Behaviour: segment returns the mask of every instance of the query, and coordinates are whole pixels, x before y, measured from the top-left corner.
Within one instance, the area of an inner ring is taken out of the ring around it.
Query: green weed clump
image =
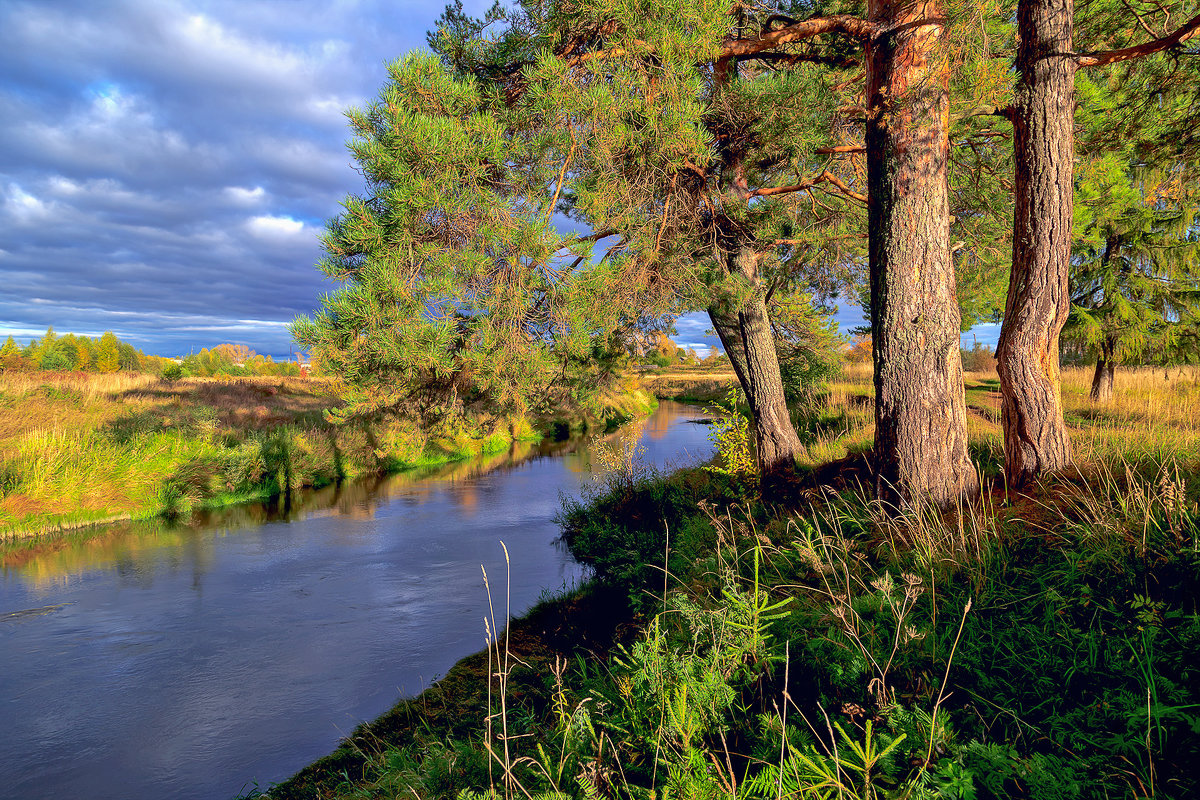
[[[1190,798],[1200,791],[1192,766],[1200,756],[1200,613],[1200,514],[1195,477],[1170,464],[1146,473],[1109,467],[1105,477],[1067,481],[1009,506],[993,499],[942,514],[926,511],[891,517],[859,492],[825,493],[805,509],[766,508],[743,495],[745,488],[705,469],[605,481],[563,513],[564,537],[576,556],[643,615],[638,634],[603,655],[577,654],[538,669],[508,657],[504,620],[489,622],[489,710],[480,724],[441,734],[437,728],[366,754],[362,777],[346,781],[330,797],[723,798],[972,798]]]
[[[1081,462],[1078,471],[1049,478],[1028,494],[1007,493],[999,476],[998,399],[994,372],[969,376],[971,451],[982,459],[981,500],[948,510],[884,508],[855,487],[852,473],[828,482],[828,460],[867,448],[871,437],[869,373],[851,366],[805,412],[811,466],[787,502],[764,503],[751,483],[709,468],[659,475],[637,466],[636,452],[610,440],[605,474],[582,500],[563,505],[563,538],[577,559],[593,568],[602,611],[619,620],[610,639],[581,646],[570,634],[587,627],[572,596],[561,601],[566,642],[555,648],[530,642],[531,627],[554,639],[554,627],[538,616],[517,627],[511,645],[505,618],[489,620],[489,650],[470,662],[480,674],[466,694],[457,666],[454,687],[414,700],[416,723],[401,737],[356,737],[352,771],[344,751],[322,797],[855,799],[914,798],[1081,800],[1200,797],[1200,662],[1200,466],[1195,413],[1171,393],[1194,391],[1185,375],[1128,375],[1133,397],[1088,409],[1078,374],[1066,376],[1065,400]],[[308,796],[284,787],[279,798]]]
[[[621,587],[636,605],[653,601],[654,593],[663,586],[664,574],[677,575],[690,573],[690,565],[712,551],[716,544],[715,531],[708,516],[697,504],[696,498],[721,498],[730,503],[738,496],[728,478],[699,470],[683,470],[667,477],[650,471],[636,474],[628,479],[597,485],[579,501],[565,497],[562,510],[557,518],[562,530],[562,539],[576,559],[592,569],[597,580]]]

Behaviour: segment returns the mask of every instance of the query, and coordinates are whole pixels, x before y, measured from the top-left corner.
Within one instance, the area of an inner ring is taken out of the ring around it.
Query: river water
[[[18,546],[0,554],[0,798],[226,800],[252,787],[281,780],[329,751],[362,720],[376,717],[402,697],[417,694],[459,659],[483,648],[487,599],[480,566],[485,566],[501,609],[506,572],[501,540],[511,555],[512,611],[519,615],[542,596],[578,582],[583,572],[559,544],[554,517],[562,494],[578,496],[592,478],[595,443],[517,445],[507,454],[427,472],[359,482],[305,495],[289,507],[254,505],[212,514],[187,526],[125,524],[70,536],[40,547]],[[693,463],[712,452],[695,409],[664,401],[652,417],[613,436],[640,436],[646,463],[661,468]]]

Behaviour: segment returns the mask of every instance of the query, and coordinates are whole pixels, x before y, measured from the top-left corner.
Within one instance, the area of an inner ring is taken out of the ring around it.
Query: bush
[[[646,363],[660,368],[664,368],[670,366],[675,362],[671,358],[664,354],[657,352],[651,352],[646,357]]]
[[[168,381],[175,381],[184,377],[184,370],[182,365],[178,363],[168,363],[163,368],[161,374],[161,378]]]
[[[697,569],[698,559],[715,548],[715,533],[708,517],[697,504],[697,498],[719,499],[723,503],[738,499],[730,479],[698,469],[689,469],[666,477],[653,473],[636,477],[630,482],[620,482],[580,501],[566,499],[556,520],[562,527],[562,539],[576,560],[594,569],[597,579],[624,589],[636,604],[641,604],[645,590],[662,590],[664,557],[669,554],[668,567],[674,579],[684,580]]]
[[[964,371],[979,372],[987,372],[996,370],[996,353],[990,345],[982,345],[976,340],[971,349],[962,348],[962,362]]]

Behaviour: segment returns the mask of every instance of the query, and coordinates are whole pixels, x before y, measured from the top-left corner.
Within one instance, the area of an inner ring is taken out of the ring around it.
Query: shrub
[[[623,481],[608,486],[580,501],[565,499],[557,520],[562,527],[562,539],[576,560],[594,569],[597,579],[624,589],[637,604],[642,604],[645,590],[662,590],[664,556],[673,579],[684,580],[696,570],[699,558],[715,549],[716,534],[707,516],[697,504],[697,498],[718,498],[728,503],[738,498],[729,479],[697,469],[680,471],[668,477],[651,472],[640,475],[630,485]]]
[[[961,348],[963,371],[978,372],[987,372],[996,370],[996,353],[990,345],[982,345],[976,340],[971,349]]]
[[[664,368],[670,366],[675,363],[671,358],[664,354],[657,352],[652,352],[647,355],[645,360],[649,364],[659,368]]]
[[[731,387],[723,403],[718,402],[705,409],[712,419],[707,438],[716,448],[718,459],[707,467],[710,471],[736,478],[756,477],[757,469],[752,450],[749,420],[738,411],[739,389]]]

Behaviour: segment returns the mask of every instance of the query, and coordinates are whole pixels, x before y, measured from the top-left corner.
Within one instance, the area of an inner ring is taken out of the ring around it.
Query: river
[[[430,471],[355,482],[306,495],[289,506],[252,505],[210,514],[183,527],[154,523],[116,525],[35,546],[17,545],[0,552],[0,798],[226,800],[254,786],[280,781],[334,748],[359,722],[381,714],[400,698],[418,693],[461,658],[483,648],[487,600],[480,567],[486,568],[493,587],[504,585],[503,540],[511,555],[512,611],[519,615],[545,594],[576,584],[584,573],[559,544],[554,520],[562,494],[578,496],[593,479],[594,443],[515,445],[510,453]],[[649,419],[628,426],[614,436],[640,436],[646,463],[661,469],[695,462],[712,452],[696,409],[665,401]]]

